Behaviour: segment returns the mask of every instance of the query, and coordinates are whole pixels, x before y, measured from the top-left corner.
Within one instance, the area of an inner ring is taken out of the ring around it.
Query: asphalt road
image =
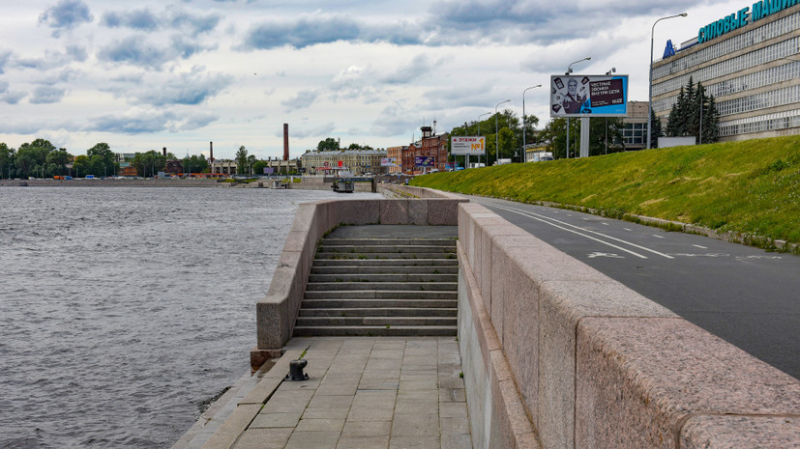
[[[759,249],[694,235],[675,232],[577,212],[471,196],[472,201],[479,203],[538,238],[608,275],[686,319],[800,380],[800,257],[788,254],[769,253]]]

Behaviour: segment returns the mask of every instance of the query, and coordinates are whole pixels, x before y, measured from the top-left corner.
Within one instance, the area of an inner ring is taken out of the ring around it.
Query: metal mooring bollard
[[[309,379],[308,374],[303,373],[303,369],[308,365],[308,361],[304,359],[299,359],[290,361],[290,372],[287,376],[287,379],[290,379],[292,381],[300,381]]]

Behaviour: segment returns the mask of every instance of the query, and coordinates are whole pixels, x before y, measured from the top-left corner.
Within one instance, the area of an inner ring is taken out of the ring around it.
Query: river
[[[205,405],[249,370],[249,352],[255,345],[255,303],[265,294],[298,203],[343,197],[328,191],[201,188],[8,188],[0,188],[0,448],[169,448],[194,422]],[[345,198],[377,198],[376,194],[356,193]]]

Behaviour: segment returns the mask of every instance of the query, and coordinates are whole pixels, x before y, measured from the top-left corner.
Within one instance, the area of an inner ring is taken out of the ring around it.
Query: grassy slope
[[[507,198],[523,202],[547,201],[575,206],[600,209],[613,216],[629,213],[701,225],[720,231],[734,231],[800,243],[800,136],[785,137],[616,154],[606,156],[540,163],[515,164],[456,172],[434,174],[416,178],[411,184],[455,192]]]

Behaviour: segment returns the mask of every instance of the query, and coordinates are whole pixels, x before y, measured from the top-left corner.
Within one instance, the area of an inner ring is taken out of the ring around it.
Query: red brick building
[[[402,150],[402,172],[406,174],[420,174],[424,171],[429,171],[434,168],[444,172],[448,157],[447,150],[449,137],[448,133],[440,135],[434,135],[431,126],[424,126],[421,128],[422,134],[422,139],[410,145]],[[415,157],[433,157],[434,165],[425,169],[415,166]]]

